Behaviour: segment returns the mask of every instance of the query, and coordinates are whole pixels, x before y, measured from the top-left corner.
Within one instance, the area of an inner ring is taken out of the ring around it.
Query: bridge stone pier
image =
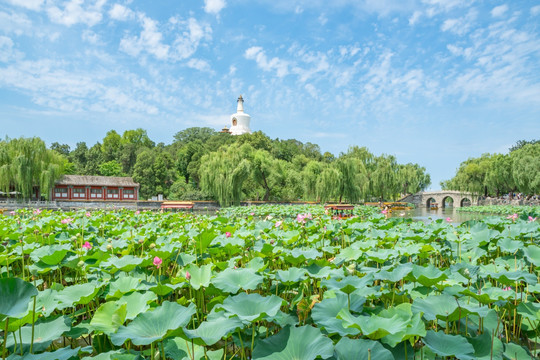
[[[449,199],[453,200],[453,207],[461,207],[471,205],[478,205],[478,198],[471,193],[451,190],[445,190],[441,191],[421,192],[415,194],[409,195],[399,200],[401,202],[406,202],[415,204],[417,206],[421,206],[428,207],[433,202],[438,203],[439,207],[441,208],[445,207],[445,201]]]

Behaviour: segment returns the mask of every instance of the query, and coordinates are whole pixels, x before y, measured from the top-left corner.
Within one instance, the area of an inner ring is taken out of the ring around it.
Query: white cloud
[[[204,72],[212,72],[211,67],[209,63],[207,61],[200,59],[191,58],[187,63],[187,66],[194,69]]]
[[[122,5],[118,4],[114,4],[112,8],[109,11],[109,15],[112,19],[116,20],[123,21],[127,20],[131,18],[135,15],[133,11],[130,9]]]
[[[163,36],[157,27],[157,22],[141,13],[138,18],[142,23],[143,29],[138,37],[136,36],[127,36],[122,39],[120,43],[120,49],[128,54],[132,56],[137,56],[144,51],[155,56],[157,58],[163,60],[168,57],[169,47],[170,46],[162,43]]]
[[[499,17],[501,16],[508,11],[508,7],[506,4],[495,7],[491,11],[491,15],[494,17]]]
[[[71,0],[68,2],[64,3],[64,8],[62,9],[56,6],[52,6],[47,9],[48,15],[52,22],[68,26],[68,27],[79,23],[83,23],[91,27],[100,22],[102,18],[102,8],[106,1],[107,0],[99,0],[90,5],[86,5],[86,1],[82,0]]]
[[[538,6],[531,7],[530,11],[531,15],[535,16],[540,14],[540,5],[536,5]]]
[[[262,47],[254,46],[249,48],[245,51],[244,55],[246,59],[255,60],[259,68],[263,69],[265,71],[271,71],[275,70],[278,77],[282,77],[286,76],[289,72],[288,67],[289,67],[289,63],[276,57],[269,60],[264,51]]]
[[[41,5],[42,5],[44,1],[42,0],[8,0],[8,2],[14,5],[23,7],[28,9],[37,11],[41,9]]]
[[[19,14],[13,13],[9,14],[5,12],[0,12],[0,29],[4,31],[6,34],[13,33],[20,35],[24,33],[32,33],[32,22],[23,14]]]
[[[100,41],[100,39],[98,35],[94,32],[88,29],[82,32],[82,39],[87,42],[95,45],[99,43]]]
[[[222,9],[226,7],[226,1],[224,0],[205,0],[204,3],[205,3],[204,10],[208,13],[217,15]]]
[[[476,10],[472,9],[463,17],[450,19],[445,20],[441,26],[441,31],[449,31],[458,35],[463,35],[469,32],[471,28],[472,24],[477,18],[477,14]]]
[[[0,61],[2,62],[6,62],[11,58],[13,49],[13,41],[8,37],[0,35]]]
[[[187,22],[181,22],[181,25],[185,28],[181,35],[177,36],[172,46],[174,53],[172,56],[175,60],[182,60],[191,57],[196,51],[203,40],[211,40],[212,29],[209,25],[199,23],[195,18],[189,18]]]
[[[422,14],[422,12],[417,10],[418,11],[414,11],[413,15],[409,18],[409,25],[411,25],[411,26],[416,24],[420,18]]]

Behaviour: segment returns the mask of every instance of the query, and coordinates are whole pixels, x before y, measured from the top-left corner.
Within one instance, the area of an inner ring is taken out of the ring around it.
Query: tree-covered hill
[[[161,193],[168,199],[197,200],[216,200],[223,205],[235,204],[242,200],[293,201],[346,201],[356,203],[362,201],[396,199],[400,194],[417,192],[430,186],[430,178],[425,169],[417,164],[399,164],[393,155],[373,155],[367,148],[355,146],[337,156],[327,152],[322,153],[318,145],[293,139],[271,139],[260,131],[239,136],[233,136],[204,127],[196,127],[183,130],[175,134],[172,144],[154,143],[143,129],[127,130],[122,135],[111,129],[101,141],[91,146],[79,141],[73,150],[68,145],[55,142],[50,147],[56,156],[63,159],[62,171],[67,174],[118,176],[132,176],[140,185],[140,197],[145,199]],[[6,140],[2,142],[3,146],[25,139]]]

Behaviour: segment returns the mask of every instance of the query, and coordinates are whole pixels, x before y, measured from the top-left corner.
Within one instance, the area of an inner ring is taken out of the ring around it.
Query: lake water
[[[420,207],[410,210],[397,210],[392,212],[390,216],[393,217],[402,217],[411,218],[417,221],[422,221],[428,223],[440,219],[451,218],[453,223],[458,224],[469,220],[482,219],[488,216],[493,216],[489,214],[485,214],[462,212],[458,212],[456,208],[450,207],[444,208],[440,208],[436,210],[431,210],[425,207]]]

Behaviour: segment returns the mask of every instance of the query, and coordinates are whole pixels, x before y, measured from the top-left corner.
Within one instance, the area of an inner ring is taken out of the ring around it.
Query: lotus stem
[[[30,349],[29,351],[31,355],[33,352],[34,335],[35,325],[35,316],[36,300],[37,296],[34,296],[33,302],[32,319],[32,324],[31,339]]]
[[[4,340],[2,352],[2,359],[5,360],[6,356],[5,352],[7,343],[8,330],[9,318],[8,316],[6,319],[4,335]]]

